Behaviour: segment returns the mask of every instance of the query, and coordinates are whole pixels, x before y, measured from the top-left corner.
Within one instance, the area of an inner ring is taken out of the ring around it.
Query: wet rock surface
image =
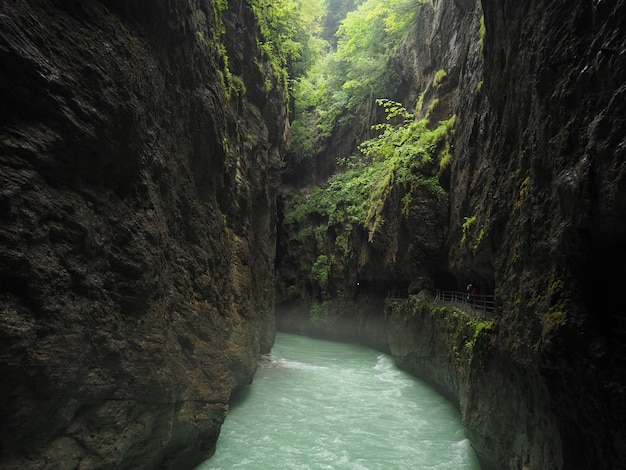
[[[378,245],[366,236],[350,241],[363,256],[353,271],[364,266],[376,279],[381,297],[399,271],[415,288],[463,290],[469,281],[479,286],[480,293],[495,294],[496,316],[493,328],[473,346],[480,359],[460,367],[450,353],[451,346],[448,331],[430,317],[412,319],[412,306],[399,315],[400,325],[387,314],[384,329],[390,332],[388,347],[404,367],[429,379],[461,407],[467,433],[485,468],[587,469],[616,467],[624,461],[626,330],[619,298],[621,279],[608,273],[606,265],[624,266],[626,226],[624,85],[625,81],[624,2],[465,1],[443,0],[423,5],[414,27],[399,50],[395,67],[400,77],[397,99],[410,106],[422,95],[424,103],[437,103],[433,114],[443,120],[456,113],[452,162],[440,180],[447,192],[446,207],[433,209],[420,228],[395,224],[393,201],[384,207],[389,239]],[[355,278],[339,273],[345,293],[354,288]],[[433,80],[438,70],[445,70],[448,79],[437,87]],[[436,259],[439,270],[422,261]],[[353,313],[356,326],[364,321]],[[441,224],[436,214],[448,219]],[[359,311],[356,305],[344,311]]]
[[[248,95],[228,102],[220,81],[215,19],[211,5],[180,0],[151,2],[43,1],[4,2],[0,16],[1,109],[0,117],[0,468],[189,468],[212,453],[232,390],[251,381],[259,352],[268,352],[274,337],[272,269],[274,256],[274,202],[286,123],[281,89],[257,94],[258,77],[266,73],[259,53],[258,67],[230,65],[248,86]],[[256,46],[253,16],[245,7],[224,13],[227,47],[234,55],[246,33]]]

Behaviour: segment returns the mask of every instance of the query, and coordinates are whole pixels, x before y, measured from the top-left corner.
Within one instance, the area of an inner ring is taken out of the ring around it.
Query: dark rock
[[[460,376],[447,335],[435,322],[413,319],[397,331],[387,322],[381,328],[390,329],[390,347],[403,365],[433,382],[450,398],[459,403],[468,436],[486,468],[588,469],[620,467],[626,458],[624,433],[626,418],[626,328],[619,294],[622,280],[607,268],[626,265],[625,103],[624,95],[626,35],[624,29],[625,2],[545,1],[441,0],[422,4],[414,26],[399,49],[394,68],[400,76],[397,100],[411,105],[422,95],[425,109],[437,101],[434,117],[456,115],[451,166],[440,180],[448,195],[441,207],[424,209],[425,198],[419,200],[414,221],[427,221],[420,227],[397,225],[393,213],[398,211],[397,195],[391,190],[384,214],[388,224],[380,233],[352,236],[350,248],[359,255],[358,261],[333,272],[339,295],[306,288],[307,271],[290,262],[289,253],[280,253],[286,280],[307,295],[321,295],[327,303],[349,292],[359,275],[371,282],[372,291],[380,297],[383,286],[404,278],[413,293],[437,287],[460,291],[470,281],[483,293],[496,295],[497,328],[474,345],[484,355]],[[282,244],[307,256],[298,258],[303,266],[316,258],[315,247]],[[437,88],[432,82],[438,69],[447,72],[447,81]],[[352,315],[355,330],[362,320]]]
[[[286,110],[278,83],[269,94],[253,92],[260,77],[273,81],[256,46],[256,26],[249,8],[224,12],[227,50],[234,54],[245,37],[249,65],[233,70],[247,85],[250,94],[228,101],[221,84],[214,11],[210,3],[200,5],[184,0],[148,2],[18,0],[3,4],[0,20],[0,150],[0,469],[76,468],[190,468],[212,454],[232,390],[251,382],[258,354],[269,351],[274,337],[272,273],[274,253],[274,204],[286,128]]]

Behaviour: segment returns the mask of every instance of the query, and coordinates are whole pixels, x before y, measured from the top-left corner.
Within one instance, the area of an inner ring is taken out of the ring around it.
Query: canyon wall
[[[275,252],[275,201],[287,128],[284,92],[258,48],[258,28],[248,4],[242,1],[221,12],[217,3],[188,0],[133,1],[109,0],[15,0],[2,3],[0,17],[0,304],[0,469],[112,468],[121,469],[190,468],[213,453],[231,391],[252,381],[258,354],[270,351],[274,336],[274,296],[272,275]]]
[[[337,320],[351,318],[360,340],[391,352],[401,366],[431,381],[460,408],[467,433],[485,469],[578,469],[619,467],[625,459],[626,385],[626,327],[619,299],[619,276],[611,275],[609,266],[625,264],[626,169],[625,70],[626,32],[620,19],[626,14],[625,2],[442,0],[423,4],[414,27],[399,50],[395,66],[401,78],[395,98],[409,106],[422,100],[421,113],[433,121],[456,115],[450,168],[439,176],[446,193],[445,208],[431,204],[427,209],[413,208],[416,217],[410,225],[400,221],[398,195],[392,191],[382,208],[387,239],[379,244],[367,233],[349,238],[354,256],[354,264],[331,269],[337,296],[352,299],[352,306],[341,308],[331,292],[323,292],[326,316],[309,319],[309,327],[290,321],[290,312],[298,311],[295,300],[278,308],[278,327],[326,335]],[[439,318],[412,297],[372,313],[359,299],[356,274],[365,271],[375,278],[379,298],[401,272],[412,293],[439,288],[462,290],[469,280],[478,285],[481,293],[494,293],[496,305],[494,322],[473,341],[461,324],[466,320]],[[300,317],[306,317],[319,290],[306,288]],[[373,336],[361,327],[364,323],[380,325]],[[446,73],[444,82],[434,80],[440,69]],[[466,357],[465,346],[469,340],[474,354]],[[303,268],[301,285],[306,285],[309,272]],[[438,263],[434,268],[419,253]]]
[[[483,81],[477,94],[461,93],[450,196],[450,264],[453,270],[467,264],[486,278],[493,274],[494,291],[501,316],[492,359],[486,362],[483,383],[500,384],[493,394],[503,412],[494,412],[493,403],[476,404],[476,412],[482,416],[481,435],[499,435],[501,440],[485,446],[511,449],[510,468],[612,468],[623,462],[626,451],[623,438],[626,409],[624,398],[624,316],[618,300],[607,293],[619,290],[617,279],[606,274],[606,260],[623,265],[626,205],[624,156],[626,128],[624,100],[626,33],[619,19],[626,13],[625,2],[521,2],[484,0]],[[544,430],[551,421],[558,427],[558,436],[544,442]],[[466,231],[466,244],[461,243],[463,219],[475,216],[473,226]],[[509,430],[510,409],[518,407],[515,430]]]
[[[251,382],[259,353],[269,351],[274,335],[275,198],[288,126],[284,91],[258,47],[258,30],[249,5],[183,0],[132,1],[112,0],[15,0],[3,3],[0,13],[0,166],[0,468],[189,468],[212,453],[232,390]],[[376,229],[361,226],[348,234],[330,228],[329,246],[342,248],[345,263],[331,266],[324,290],[309,278],[318,253],[281,235],[280,273],[278,324],[293,331],[360,341],[393,354],[402,367],[430,380],[460,408],[467,433],[485,469],[562,469],[613,468],[625,460],[626,325],[619,297],[621,279],[606,266],[626,262],[625,71],[625,2],[592,1],[441,0],[424,4],[393,65],[400,78],[394,97],[435,123],[456,116],[449,166],[439,176],[445,195],[436,197],[424,188],[411,190],[411,206],[399,211],[407,188],[391,188],[377,209],[384,224]],[[461,289],[470,279],[497,300],[494,322],[475,336],[468,316],[433,315],[426,292],[438,287]],[[343,132],[331,141],[314,173],[316,179],[333,168],[333,144],[344,154],[358,139]],[[383,301],[386,291],[401,284],[414,296],[398,301]]]

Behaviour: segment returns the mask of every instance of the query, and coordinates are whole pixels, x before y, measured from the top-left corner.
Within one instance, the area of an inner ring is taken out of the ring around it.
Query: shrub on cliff
[[[436,200],[445,192],[438,182],[439,163],[449,150],[448,139],[453,129],[455,117],[441,122],[431,130],[427,120],[418,120],[399,103],[388,100],[379,100],[379,104],[385,108],[387,118],[385,123],[374,126],[381,133],[374,138],[362,143],[360,147],[361,156],[352,158],[345,162],[345,171],[332,175],[324,185],[300,194],[292,194],[286,197],[284,227],[290,239],[298,242],[291,245],[291,251],[303,250],[307,252],[291,254],[299,260],[313,260],[307,253],[315,253],[317,257],[310,270],[303,266],[302,272],[310,272],[310,279],[323,289],[327,287],[333,261],[348,264],[352,251],[347,240],[351,240],[354,230],[368,234],[370,241],[385,222],[383,209],[394,190],[403,202],[402,217],[408,217],[414,196],[425,190]]]

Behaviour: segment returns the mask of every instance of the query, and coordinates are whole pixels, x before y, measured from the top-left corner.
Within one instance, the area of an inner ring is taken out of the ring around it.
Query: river
[[[253,382],[235,397],[219,438],[215,455],[195,470],[220,470],[243,469],[257,470],[310,469],[390,470],[401,469],[480,470],[480,465],[466,437],[456,408],[425,383],[398,369],[389,356],[363,346],[319,340],[285,333],[278,333],[269,360],[258,369]]]

